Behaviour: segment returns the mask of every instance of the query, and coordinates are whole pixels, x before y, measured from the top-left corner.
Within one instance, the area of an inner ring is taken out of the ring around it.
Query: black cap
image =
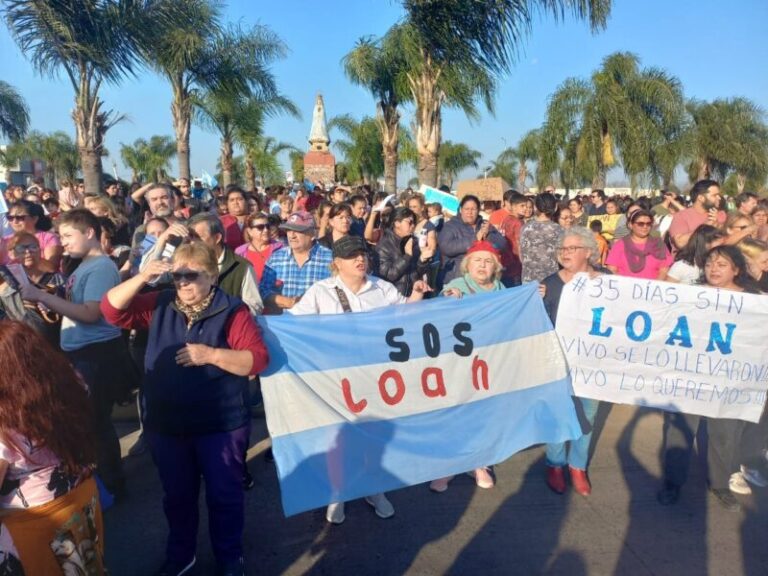
[[[365,240],[358,236],[347,235],[334,242],[332,249],[333,257],[345,259],[353,256],[358,253],[367,252],[367,246]]]

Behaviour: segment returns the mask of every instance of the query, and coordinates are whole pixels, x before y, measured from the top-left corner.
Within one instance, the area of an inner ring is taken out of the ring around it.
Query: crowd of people
[[[28,188],[9,186],[4,193],[8,211],[0,217],[4,231],[0,251],[0,353],[6,366],[0,392],[0,508],[15,515],[50,510],[61,526],[77,511],[86,520],[85,535],[65,544],[76,549],[88,574],[102,569],[103,533],[96,478],[110,498],[126,498],[127,489],[118,439],[111,417],[114,404],[137,401],[143,431],[131,454],[149,450],[160,477],[169,532],[162,574],[182,575],[195,564],[200,480],[204,479],[210,536],[219,574],[243,574],[244,491],[254,486],[246,462],[254,391],[269,360],[255,317],[261,314],[320,314],[353,313],[440,297],[463,298],[537,282],[554,325],[563,288],[578,273],[612,274],[754,293],[768,293],[768,202],[749,192],[739,194],[729,207],[716,180],[699,180],[686,198],[664,189],[658,197],[614,198],[595,188],[588,196],[562,197],[551,186],[536,195],[507,190],[500,203],[464,195],[454,216],[410,189],[393,196],[364,187],[299,185],[248,192],[236,185],[207,190],[197,181],[135,185],[124,193],[118,182],[110,182],[101,195],[85,196],[81,182],[63,182],[58,192],[37,181]],[[686,478],[697,427],[707,419],[709,481],[712,492],[728,510],[740,507],[734,496],[768,485],[768,425],[765,414],[759,424],[666,412],[664,423],[665,482],[657,497],[662,506],[676,503]],[[593,490],[587,473],[591,427],[579,439],[546,446],[547,471],[543,480],[558,495],[571,487],[585,497]],[[0,571],[22,565],[29,574],[64,562],[44,540],[19,532],[4,520],[0,529]],[[365,498],[380,518],[390,518],[396,511],[384,493]],[[496,481],[491,464],[470,472],[480,488],[491,489]],[[599,405],[595,400],[573,399],[591,426]],[[325,512],[330,524],[345,522],[344,502],[335,502]],[[433,492],[446,492],[451,478],[435,478],[428,486]]]

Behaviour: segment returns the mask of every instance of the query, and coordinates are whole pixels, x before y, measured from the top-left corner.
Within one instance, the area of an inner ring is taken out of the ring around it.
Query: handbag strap
[[[352,312],[350,304],[346,294],[339,286],[333,286],[336,292],[341,305],[343,309],[344,313],[348,313]]]

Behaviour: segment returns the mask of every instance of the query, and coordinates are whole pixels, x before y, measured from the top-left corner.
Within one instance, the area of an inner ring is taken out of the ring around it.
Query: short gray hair
[[[598,245],[593,232],[582,226],[572,226],[571,228],[563,231],[558,241],[558,249],[562,248],[563,245],[566,238],[573,237],[579,238],[583,246],[590,251],[589,263],[593,266],[599,265],[600,253]]]
[[[221,234],[221,239],[220,243],[223,244],[225,237],[225,232],[224,227],[219,217],[214,214],[202,212],[195,215],[188,220],[187,225],[190,228],[200,223],[205,223],[208,228],[210,234],[212,235]]]

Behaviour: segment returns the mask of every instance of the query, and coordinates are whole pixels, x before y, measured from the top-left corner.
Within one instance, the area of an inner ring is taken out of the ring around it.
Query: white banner
[[[568,361],[575,395],[618,403],[658,407],[665,410],[757,422],[762,413],[768,387],[768,297],[700,286],[691,286],[608,275],[591,278],[581,273],[564,287],[558,310],[556,330]]]

